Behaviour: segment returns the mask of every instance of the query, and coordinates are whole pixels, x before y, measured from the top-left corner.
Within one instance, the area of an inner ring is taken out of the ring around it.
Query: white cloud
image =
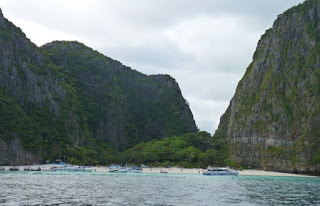
[[[201,67],[202,70],[218,71],[223,72],[243,72],[244,68],[239,67],[239,63],[242,67],[244,63],[248,64],[251,59],[251,55],[247,55],[251,53],[253,54],[255,45],[259,38],[260,34],[248,26],[245,18],[241,19],[231,16],[211,16],[203,15],[201,16],[193,17],[184,21],[165,32],[168,39],[173,43],[182,51],[189,54],[193,57],[196,64]]]

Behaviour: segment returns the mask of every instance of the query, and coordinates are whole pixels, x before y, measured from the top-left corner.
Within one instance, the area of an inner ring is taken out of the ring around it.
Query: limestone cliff
[[[216,133],[227,138],[230,148],[230,158],[241,165],[270,170],[307,173],[320,173],[320,151],[319,147],[320,139],[320,106],[319,102],[320,98],[320,0],[308,0],[301,4],[292,8],[278,16],[271,29],[267,30],[260,40],[252,61],[242,79],[239,83],[235,94],[230,103],[228,110],[222,118],[218,129]]]
[[[136,144],[143,141],[188,133],[197,131],[190,109],[186,104],[186,100],[182,96],[178,85],[174,79],[167,75],[155,75],[147,76],[121,64],[120,62],[113,60],[93,50],[78,42],[72,42],[56,41],[42,46],[47,53],[60,72],[64,77],[61,81],[69,85],[73,85],[79,98],[77,98],[88,119],[87,123],[90,129],[96,137],[108,142],[118,150],[123,150]]]
[[[39,48],[30,41],[21,30],[8,20],[4,18],[0,9],[0,164],[24,164],[38,162],[44,159],[68,157],[68,148],[83,146],[94,149],[94,145],[110,144],[115,150],[123,150],[140,142],[155,139],[160,139],[166,136],[179,135],[189,132],[196,132],[197,130],[192,114],[182,95],[178,85],[173,78],[167,75],[144,75],[77,42],[53,42]]]

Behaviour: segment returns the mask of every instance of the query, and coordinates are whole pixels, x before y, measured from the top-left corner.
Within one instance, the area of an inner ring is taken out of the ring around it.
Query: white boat
[[[50,171],[55,171],[70,172],[92,172],[93,170],[94,169],[90,167],[78,166],[74,166],[70,165],[72,166],[68,165],[70,166],[59,167],[55,167],[50,169]]]
[[[221,176],[227,175],[231,175],[235,176],[239,174],[239,172],[231,170],[227,169],[229,168],[213,167],[209,167],[208,166],[207,171],[203,172],[203,175]]]
[[[93,172],[94,169],[90,167],[84,167],[84,172]]]
[[[93,170],[93,168],[84,166],[74,166],[74,168],[75,168],[77,172],[92,172]]]
[[[110,169],[109,172],[112,173],[126,173],[129,171],[124,168],[120,168],[118,169]]]
[[[67,172],[76,172],[77,171],[76,167],[72,166],[66,166],[62,167],[57,167],[50,169],[50,171],[54,171]]]
[[[125,168],[123,167],[122,167],[119,165],[110,165],[109,168],[109,172],[112,173],[125,173],[129,171]]]
[[[141,173],[142,172],[142,168],[140,167],[132,166],[131,168],[127,169],[127,172],[130,173]]]

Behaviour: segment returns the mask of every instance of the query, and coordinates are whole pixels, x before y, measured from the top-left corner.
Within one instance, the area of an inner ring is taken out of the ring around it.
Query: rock
[[[42,158],[32,153],[27,151],[22,147],[21,140],[17,139],[13,139],[10,143],[3,142],[0,138],[0,149],[1,153],[0,158],[0,165],[21,165],[38,163],[39,164],[41,162]]]
[[[168,75],[145,75],[131,69],[114,60],[110,59],[78,42],[55,41],[42,47],[49,55],[54,64],[66,68],[60,71],[70,79],[73,79],[77,85],[75,88],[81,96],[78,100],[84,107],[90,122],[88,126],[95,136],[105,142],[109,142],[114,148],[121,151],[142,141],[150,140],[197,131],[191,112],[185,100],[182,96],[179,86],[175,80]]]
[[[230,146],[230,159],[244,166],[251,166],[255,168],[288,172],[311,173],[320,173],[320,151],[318,146],[320,142],[320,127],[316,126],[320,124],[320,108],[319,104],[320,96],[320,74],[319,70],[320,60],[320,35],[319,31],[320,25],[319,18],[320,4],[319,0],[309,0],[298,6],[292,8],[280,15],[271,28],[261,37],[251,63],[239,84],[227,110],[223,117],[216,134],[227,138]]]
[[[123,65],[119,62],[103,55],[78,42],[70,42],[56,41],[39,48],[28,39],[22,31],[9,21],[4,18],[0,9],[0,133],[0,164],[30,164],[40,161],[44,158],[63,158],[69,148],[80,146],[93,148],[97,144],[108,144],[118,151],[122,151],[140,142],[176,135],[198,131],[189,107],[182,95],[178,84],[173,78],[167,75],[145,75]]]

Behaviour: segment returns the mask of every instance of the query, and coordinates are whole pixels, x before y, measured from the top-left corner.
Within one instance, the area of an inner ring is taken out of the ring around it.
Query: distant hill
[[[9,21],[4,18],[0,9],[0,154],[0,164],[28,164],[48,159],[63,158],[68,155],[68,148],[83,147],[102,150],[110,146],[116,151],[122,151],[141,142],[176,135],[182,135],[186,133],[198,131],[188,105],[183,97],[176,81],[168,75],[144,75],[78,42],[55,41],[39,48],[28,39],[22,31]]]
[[[245,166],[279,171],[309,173],[320,173],[320,54],[320,0],[309,0],[279,15],[272,28],[266,31],[259,41],[253,60],[239,84],[227,110],[221,118],[220,124],[215,136],[228,139],[230,158],[235,162]]]

